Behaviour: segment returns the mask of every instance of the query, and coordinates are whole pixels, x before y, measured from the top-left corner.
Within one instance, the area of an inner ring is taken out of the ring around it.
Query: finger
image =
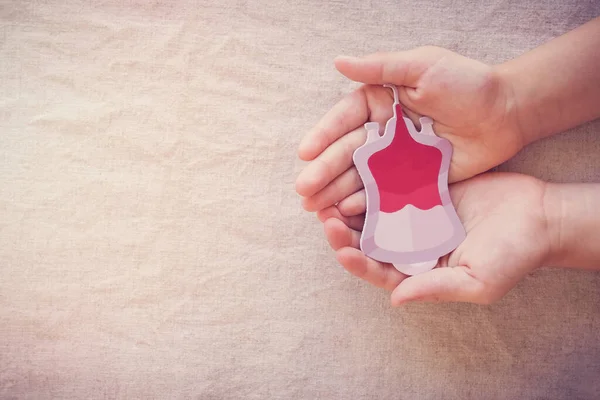
[[[351,247],[343,247],[337,251],[337,260],[348,272],[376,286],[384,289],[390,291],[394,290],[407,276],[401,273],[389,264],[384,264],[374,260],[366,256],[358,249]]]
[[[342,216],[351,217],[357,215],[362,214],[366,212],[366,197],[365,190],[363,189],[345,198],[338,202],[337,207]]]
[[[301,172],[296,181],[296,191],[302,196],[307,197],[312,196],[325,187],[341,174],[353,165],[353,154],[356,149],[365,143],[366,137],[366,132],[364,128],[360,128],[349,133],[338,140],[329,147],[313,161],[307,165],[305,169]]]
[[[481,282],[471,275],[467,267],[447,267],[443,268],[436,268],[430,271],[420,274],[412,276],[403,281],[394,291],[391,296],[391,303],[396,306],[412,301],[416,301],[437,302],[441,301],[448,302],[469,302],[483,304],[489,304],[494,298],[493,293],[486,289],[485,284]]]
[[[411,87],[401,86],[397,88],[398,92],[399,100],[404,110],[408,109],[413,110],[419,110],[421,107],[423,105],[414,99],[418,99],[417,89]]]
[[[344,247],[349,247],[358,248],[360,245],[360,232],[351,229],[338,219],[334,218],[331,218],[325,221],[324,226],[325,233],[328,241],[333,250],[338,250]]]
[[[422,47],[406,51],[398,52],[375,53],[359,58],[342,56],[335,59],[335,65],[339,72],[354,81],[370,84],[379,85],[389,83],[401,86],[416,87],[421,76],[436,62],[443,57],[443,50],[430,47]]]
[[[344,98],[331,109],[317,124],[312,130],[308,132],[302,140],[299,146],[298,154],[301,159],[305,161],[311,161],[320,154],[330,145],[347,133],[357,128],[366,122],[368,118],[368,109],[366,96],[363,88],[359,88]]]
[[[363,231],[365,216],[363,215],[358,215],[347,217],[341,214],[336,206],[332,206],[317,212],[317,216],[320,221],[324,223],[327,220],[331,218],[335,218],[343,222],[344,224],[352,229],[359,231]]]
[[[335,204],[363,187],[362,181],[355,167],[352,167],[347,170],[341,175],[323,189],[311,197],[307,197],[302,200],[302,205],[306,211],[317,211]]]

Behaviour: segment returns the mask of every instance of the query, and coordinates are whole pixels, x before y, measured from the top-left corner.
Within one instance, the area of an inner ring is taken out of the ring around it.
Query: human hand
[[[299,148],[299,158],[310,162],[297,178],[296,189],[303,198],[303,207],[309,211],[317,211],[335,204],[360,189],[363,183],[353,165],[352,156],[355,149],[365,143],[366,135],[363,125],[366,121],[378,122],[382,127],[392,115],[393,97],[391,91],[379,85],[390,83],[398,86],[400,100],[407,115],[419,128],[419,116],[424,115],[433,118],[435,133],[453,143],[453,153],[449,175],[450,182],[460,181],[485,171],[510,158],[522,148],[523,143],[512,108],[511,90],[492,67],[441,48],[425,47],[404,52],[375,54],[362,59],[338,58],[335,63],[338,70],[350,79],[367,84],[338,102],[303,139]]]
[[[546,264],[551,252],[551,241],[544,206],[546,183],[525,175],[504,173],[488,173],[450,186],[451,198],[467,233],[466,239],[450,254],[442,258],[433,270],[409,277],[399,272],[390,264],[381,263],[365,256],[359,249],[360,230],[364,221],[365,195],[363,190],[352,195],[339,204],[320,211],[316,214],[323,223],[329,244],[336,252],[337,259],[347,271],[377,286],[392,291],[391,301],[394,306],[411,301],[452,301],[488,304],[500,299],[531,271]]]

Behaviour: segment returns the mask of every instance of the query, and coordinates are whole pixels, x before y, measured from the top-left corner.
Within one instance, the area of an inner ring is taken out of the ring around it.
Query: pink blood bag
[[[466,234],[449,196],[448,187],[448,174],[452,152],[451,142],[434,135],[432,119],[425,117],[421,119],[421,132],[417,131],[411,120],[403,116],[396,86],[384,85],[394,91],[393,117],[386,124],[384,134],[379,136],[379,123],[366,123],[367,141],[354,152],[353,159],[365,187],[367,204],[365,221],[360,241],[361,251],[370,258],[391,264],[402,273],[412,275],[428,271],[436,266],[439,258],[453,251],[465,238]]]

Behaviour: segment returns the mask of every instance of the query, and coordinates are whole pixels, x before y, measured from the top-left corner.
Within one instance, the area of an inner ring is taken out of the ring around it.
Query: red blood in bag
[[[435,147],[419,143],[412,138],[402,117],[401,105],[397,104],[396,109],[397,118],[394,137],[390,145],[369,157],[368,164],[377,185],[380,197],[380,211],[392,213],[400,210],[409,204],[422,210],[427,210],[442,204],[438,188],[438,178],[442,161],[442,152]]]

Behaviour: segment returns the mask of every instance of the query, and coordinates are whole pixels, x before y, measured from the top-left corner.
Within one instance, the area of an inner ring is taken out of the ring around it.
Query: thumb
[[[399,86],[416,87],[420,78],[427,70],[431,66],[441,58],[443,57],[444,50],[439,48],[431,47],[423,47],[401,52],[376,53],[360,58],[341,56],[336,58],[334,62],[336,67],[341,74],[354,81],[367,84],[380,85],[388,83],[394,84]]]
[[[467,302],[483,304],[489,304],[499,298],[493,290],[471,275],[467,267],[442,267],[420,274],[409,277],[400,283],[393,292],[391,296],[392,305],[397,306],[412,301],[436,301],[459,302]]]

